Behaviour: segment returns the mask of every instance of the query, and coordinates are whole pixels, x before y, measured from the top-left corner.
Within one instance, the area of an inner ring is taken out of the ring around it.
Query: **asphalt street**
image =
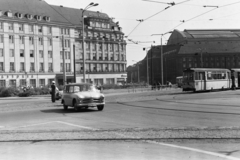
[[[55,103],[50,103],[50,97],[46,96],[42,97],[14,98],[1,99],[0,112],[0,158],[3,159],[36,159],[97,159],[236,159],[240,158],[240,150],[239,146],[240,128],[238,123],[240,119],[239,90],[233,91],[198,93],[184,93],[179,89],[169,89],[153,91],[137,90],[123,90],[117,93],[112,91],[105,93],[107,102],[104,110],[100,112],[95,109],[89,109],[76,112],[72,109],[65,111],[59,101]]]

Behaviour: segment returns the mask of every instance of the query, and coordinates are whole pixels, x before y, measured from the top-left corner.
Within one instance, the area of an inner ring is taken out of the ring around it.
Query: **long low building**
[[[83,57],[85,60],[86,81],[98,84],[114,84],[126,81],[126,42],[123,40],[124,34],[119,24],[114,22],[106,13],[96,12],[80,9],[69,8],[61,6],[50,5],[44,1],[36,0],[0,0],[0,87],[13,86],[17,87],[26,86],[38,87],[48,85],[55,79],[58,85],[63,85],[64,74],[66,77],[66,83],[70,83],[75,81],[74,72],[76,73],[76,82],[83,82],[83,72],[84,68]],[[85,56],[83,56],[83,40],[85,43]],[[83,32],[83,21],[84,23],[84,35]],[[66,74],[63,72],[64,67]],[[62,66],[65,62],[65,67]]]
[[[163,75],[164,85],[168,81],[175,83],[178,76],[182,76],[183,70],[189,68],[194,67],[202,68],[200,67],[209,68],[240,68],[240,29],[211,29],[207,30],[183,30],[185,31],[174,30],[170,36],[167,45],[162,45],[163,61]],[[148,82],[151,84],[158,83],[156,82],[162,83],[161,54],[161,46],[152,46],[144,59],[133,66],[128,67],[128,82],[138,82],[138,75],[140,82]],[[147,71],[147,65],[149,69]]]

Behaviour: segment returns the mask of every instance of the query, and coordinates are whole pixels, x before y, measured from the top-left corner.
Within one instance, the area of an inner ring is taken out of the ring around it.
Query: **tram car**
[[[207,91],[216,90],[223,89],[221,90],[227,89],[231,89],[233,83],[239,80],[234,79],[232,82],[231,76],[231,72],[235,72],[236,75],[238,73],[240,76],[240,69],[235,69],[234,71],[228,70],[230,69],[216,68],[189,68],[183,71],[183,86],[182,84],[183,91]],[[238,85],[234,84],[238,87],[240,85],[236,84]]]

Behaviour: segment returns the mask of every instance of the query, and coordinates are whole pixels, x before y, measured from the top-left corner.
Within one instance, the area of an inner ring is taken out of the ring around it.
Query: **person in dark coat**
[[[56,93],[56,90],[55,81],[53,81],[51,87],[51,99],[53,103],[55,102],[55,98],[57,97],[55,97]]]
[[[231,71],[231,75],[232,85],[231,87],[233,91],[234,90],[236,89],[235,80],[235,76],[233,71]]]

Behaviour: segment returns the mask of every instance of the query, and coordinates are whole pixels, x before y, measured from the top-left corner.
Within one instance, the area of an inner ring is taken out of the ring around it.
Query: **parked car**
[[[76,110],[77,110],[81,108],[98,107],[96,108],[100,111],[104,110],[103,109],[105,104],[105,98],[104,94],[100,93],[100,90],[97,89],[96,86],[90,83],[72,83],[64,86],[62,98],[61,104],[62,103],[65,111],[66,109],[67,111],[68,107],[72,107]]]

